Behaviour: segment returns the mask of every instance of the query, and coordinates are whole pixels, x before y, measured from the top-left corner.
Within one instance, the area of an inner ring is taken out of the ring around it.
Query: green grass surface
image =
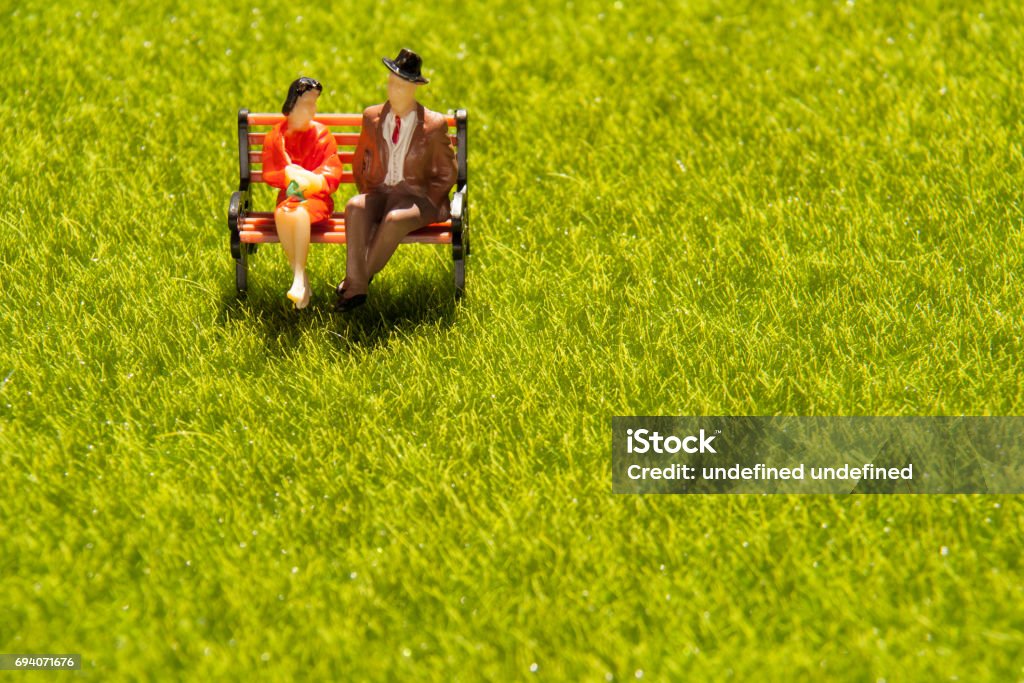
[[[633,414],[895,415],[1020,414],[1024,405],[1022,322],[1022,10],[1010,2],[764,2],[364,3],[269,6],[264,3],[29,3],[0,12],[0,112],[3,116],[0,270],[0,652],[81,652],[86,680],[668,680],[1011,681],[1024,679],[1024,583],[1021,578],[1022,500],[1017,497],[616,497],[610,494],[610,417]],[[343,248],[312,248],[313,305],[296,313],[283,296],[291,280],[279,247],[263,248],[253,261],[249,300],[235,302],[225,214],[237,177],[235,110],[277,110],[291,79],[308,74],[325,82],[321,111],[354,111],[385,98],[382,57],[406,45],[421,52],[431,81],[420,100],[431,109],[468,108],[470,117],[470,202],[475,240],[464,304],[451,302],[450,255],[439,247],[403,247],[374,286],[370,306],[347,318],[328,310],[343,269]],[[36,681],[70,676],[7,674]]]

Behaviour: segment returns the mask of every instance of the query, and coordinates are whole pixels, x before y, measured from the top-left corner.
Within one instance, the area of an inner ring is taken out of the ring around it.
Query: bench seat
[[[252,244],[279,243],[273,212],[251,212],[239,221],[239,235],[242,243]],[[328,220],[311,225],[310,243],[344,244],[346,241],[344,213],[334,213]],[[438,244],[452,244],[452,225],[450,220],[432,224],[414,231],[403,239],[401,243]]]

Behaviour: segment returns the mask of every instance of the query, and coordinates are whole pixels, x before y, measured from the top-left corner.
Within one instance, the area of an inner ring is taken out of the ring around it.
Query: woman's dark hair
[[[322,87],[321,83],[314,79],[306,77],[300,77],[291,83],[288,92],[287,97],[282,107],[282,113],[287,116],[294,107],[297,101],[302,95],[311,90],[315,90],[322,92]]]

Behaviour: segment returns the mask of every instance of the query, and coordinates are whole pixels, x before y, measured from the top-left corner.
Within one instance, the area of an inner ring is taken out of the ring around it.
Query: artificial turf
[[[1024,406],[1020,72],[1024,9],[1010,2],[771,1],[767,2],[473,2],[308,4],[164,2],[48,3],[27,0],[0,11],[0,112],[3,116],[0,270],[0,652],[80,652],[85,680],[666,680],[1011,681],[1024,679],[1024,581],[1021,574],[1022,499],[1012,496],[612,496],[610,418],[614,415],[1014,415]],[[252,261],[248,299],[236,300],[226,224],[227,199],[237,185],[236,109],[278,110],[290,80],[306,74],[324,82],[320,111],[353,112],[385,99],[383,56],[415,48],[431,81],[419,99],[432,110],[468,109],[472,248],[465,301],[453,302],[450,253],[440,247],[404,246],[373,285],[369,305],[346,317],[329,309],[344,268],[344,248],[311,249],[312,306],[295,312],[283,295],[291,281],[279,247],[264,247]]]

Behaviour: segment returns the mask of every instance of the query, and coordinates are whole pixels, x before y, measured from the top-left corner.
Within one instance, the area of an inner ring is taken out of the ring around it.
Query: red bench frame
[[[248,260],[256,251],[259,244],[278,242],[273,212],[253,211],[250,190],[253,183],[262,183],[262,144],[267,131],[285,118],[281,113],[251,113],[244,108],[238,111],[239,189],[231,195],[228,212],[231,253],[236,262],[236,289],[239,296],[244,296],[248,287]],[[407,235],[402,243],[450,244],[454,263],[455,294],[458,299],[464,294],[466,258],[469,254],[469,232],[467,196],[467,111],[459,109],[447,119],[456,153],[457,167],[457,182],[451,202],[451,220],[426,226]],[[342,184],[353,185],[352,192],[346,193],[340,189],[334,195],[336,204],[343,207],[348,198],[356,193],[351,165],[362,124],[362,114],[321,113],[314,119],[330,127],[335,137],[343,167]],[[336,212],[326,221],[311,225],[311,243],[345,244],[344,212]]]

